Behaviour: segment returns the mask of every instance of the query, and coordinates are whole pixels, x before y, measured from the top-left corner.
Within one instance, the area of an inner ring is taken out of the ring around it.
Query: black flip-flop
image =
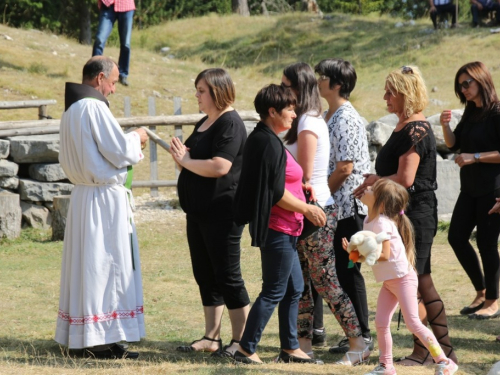
[[[484,320],[496,318],[500,316],[500,307],[495,313],[490,315],[484,314],[471,314],[468,316],[470,320],[471,319]]]

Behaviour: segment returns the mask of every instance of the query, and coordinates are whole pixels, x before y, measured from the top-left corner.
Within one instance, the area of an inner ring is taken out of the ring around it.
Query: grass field
[[[326,366],[276,364],[272,362],[278,353],[279,346],[276,313],[268,325],[258,350],[259,354],[266,364],[258,367],[237,366],[233,364],[215,361],[203,353],[185,354],[176,352],[174,347],[201,337],[203,333],[203,319],[197,287],[192,276],[184,228],[184,216],[178,211],[164,211],[159,221],[138,223],[145,298],[145,312],[147,339],[131,346],[141,354],[139,361],[102,361],[64,357],[61,348],[53,340],[58,304],[60,267],[62,243],[49,241],[50,233],[25,229],[21,238],[13,241],[3,240],[0,244],[0,283],[1,287],[0,322],[0,374],[9,374],[246,374],[363,374],[375,365],[377,352],[373,353],[371,365],[348,368],[333,364],[341,356],[329,354],[326,349],[316,350],[316,355],[326,362]],[[500,332],[498,321],[473,321],[459,315],[458,310],[471,301],[473,289],[446,241],[446,233],[438,233],[433,250],[433,277],[448,311],[451,338],[461,362],[460,374],[484,374],[498,358],[499,344],[493,341]],[[243,273],[252,301],[260,290],[260,258],[258,250],[250,247],[248,235],[245,230],[242,254]],[[398,332],[395,316],[392,328],[395,358],[409,353],[412,343],[411,336],[403,324]],[[325,320],[329,344],[335,344],[341,337],[342,331],[325,305]],[[377,295],[380,285],[375,283],[369,268],[365,267],[372,327]],[[398,368],[398,374],[419,375],[434,373],[432,368]],[[230,339],[229,320],[224,314],[222,338],[227,343]]]
[[[490,67],[495,82],[500,78],[498,56],[499,34],[490,34],[488,29],[462,28],[432,32],[429,19],[418,20],[414,26],[394,27],[399,19],[375,16],[359,16],[335,14],[327,21],[304,14],[290,14],[281,16],[245,18],[211,15],[200,18],[174,21],[148,29],[133,31],[130,87],[119,86],[116,94],[110,97],[112,112],[122,118],[124,96],[131,98],[133,116],[148,115],[148,96],[156,96],[157,114],[173,114],[173,96],[182,97],[183,113],[197,113],[193,82],[198,72],[208,67],[222,66],[228,69],[236,85],[237,93],[236,109],[252,109],[252,100],[258,89],[267,83],[279,81],[283,67],[298,60],[314,64],[326,57],[341,57],[353,62],[358,73],[358,83],[351,99],[357,109],[369,122],[386,114],[382,97],[385,77],[389,71],[402,65],[416,64],[421,68],[433,100],[425,111],[425,115],[432,115],[446,108],[458,108],[459,104],[452,90],[454,74],[463,63],[479,59]],[[0,374],[261,374],[364,374],[374,365],[348,369],[331,364],[340,358],[320,349],[316,354],[326,362],[327,366],[287,365],[270,363],[278,352],[277,322],[275,316],[268,326],[258,351],[267,364],[257,368],[213,362],[206,354],[179,354],[173,349],[178,345],[202,337],[203,321],[197,289],[191,273],[182,215],[171,213],[157,223],[141,222],[139,227],[146,306],[147,339],[134,346],[141,354],[141,361],[92,361],[65,357],[53,339],[58,302],[60,265],[62,243],[49,241],[49,233],[32,230],[23,231],[22,239],[0,242]],[[91,49],[66,38],[34,30],[13,29],[0,24],[0,89],[2,100],[56,99],[59,103],[48,110],[52,117],[59,118],[64,106],[64,85],[66,81],[79,82],[83,64],[90,57]],[[459,315],[458,311],[472,300],[473,289],[441,232],[437,237],[433,252],[433,276],[448,310],[452,338],[461,362],[460,374],[485,374],[498,357],[499,345],[493,340],[500,331],[498,321],[471,321]],[[252,300],[258,294],[260,286],[260,263],[258,250],[251,248],[245,235],[242,263],[244,275]],[[398,331],[394,320],[395,357],[408,354],[412,345],[411,337],[404,326]],[[36,110],[0,111],[0,121],[36,119]],[[171,179],[175,175],[169,155],[159,151],[160,179]],[[341,330],[331,314],[326,314],[329,344],[337,343],[341,336]],[[374,283],[370,270],[365,268],[372,316],[379,286]],[[398,374],[434,374],[431,368],[400,368]],[[145,161],[136,170],[136,179],[147,179],[149,164]],[[112,45],[106,48],[106,54],[117,59],[118,47]],[[225,315],[223,339],[229,341],[229,323]],[[169,58],[159,52],[165,45],[176,58]],[[160,135],[167,140],[171,135],[169,130],[161,130]]]

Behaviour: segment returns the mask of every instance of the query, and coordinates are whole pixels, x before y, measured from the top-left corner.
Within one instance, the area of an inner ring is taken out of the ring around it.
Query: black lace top
[[[386,143],[381,149],[377,155],[375,167],[377,174],[382,177],[396,174],[399,166],[399,158],[414,146],[418,155],[420,156],[420,160],[413,185],[407,189],[411,196],[424,192],[432,192],[437,189],[436,174],[436,141],[430,123],[426,121],[415,121],[407,123],[404,128],[399,131],[394,131]]]

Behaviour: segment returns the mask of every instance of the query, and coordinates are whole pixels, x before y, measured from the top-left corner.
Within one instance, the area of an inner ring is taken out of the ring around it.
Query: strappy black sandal
[[[229,358],[234,359],[234,354],[233,354],[227,350],[230,347],[235,343],[240,343],[240,341],[232,339],[229,344],[224,346],[224,347],[217,351],[212,353],[211,356],[211,357],[216,358]]]
[[[192,352],[196,351],[207,352],[211,352],[215,353],[216,352],[221,351],[222,345],[222,340],[220,339],[214,339],[204,336],[201,338],[203,339],[195,340],[191,343],[192,344],[179,346],[175,350],[182,352]],[[205,340],[218,343],[219,348],[214,351],[204,349],[200,350],[196,350],[192,345],[198,342],[203,341],[201,340]]]

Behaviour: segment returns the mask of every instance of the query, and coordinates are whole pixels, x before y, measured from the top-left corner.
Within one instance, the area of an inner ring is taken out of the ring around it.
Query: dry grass
[[[266,364],[257,368],[218,362],[210,359],[208,353],[183,354],[175,351],[176,346],[200,337],[203,333],[203,318],[197,288],[192,275],[185,234],[183,214],[177,211],[168,211],[153,226],[151,221],[139,224],[139,230],[145,298],[145,313],[148,338],[132,347],[141,353],[140,361],[99,361],[66,357],[53,339],[58,302],[61,253],[62,243],[48,241],[48,233],[31,230],[23,231],[23,239],[1,242],[0,284],[2,288],[0,310],[0,373],[5,374],[160,374],[307,374],[365,374],[376,362],[376,352],[370,365],[354,368],[346,368],[333,364],[340,357],[328,353],[326,348],[315,352],[326,362],[325,366],[275,364],[271,362],[277,354],[279,346],[276,313],[268,325],[258,350]],[[471,301],[473,289],[441,233],[437,237],[433,252],[433,276],[447,308],[453,341],[461,363],[459,374],[485,374],[491,365],[498,360],[498,344],[493,341],[499,332],[498,321],[472,321],[459,315],[459,309]],[[256,297],[260,289],[260,262],[258,250],[249,246],[249,239],[245,230],[242,257],[243,274],[252,299]],[[404,326],[397,332],[396,316],[393,320],[394,354],[396,358],[409,353],[412,341],[411,336]],[[330,345],[341,339],[342,330],[325,307],[325,321]],[[373,318],[379,285],[375,283],[370,270],[366,266],[364,270],[369,292],[369,307]],[[434,374],[430,368],[398,368],[398,373],[404,375]],[[230,340],[229,321],[224,315],[222,336],[225,343]]]
[[[279,81],[283,66],[299,60],[315,63],[325,57],[342,57],[354,62],[358,73],[358,85],[351,98],[360,113],[370,121],[386,114],[382,98],[384,78],[389,70],[404,64],[420,65],[429,87],[437,87],[438,91],[430,94],[431,98],[443,101],[443,106],[431,104],[425,112],[430,115],[449,107],[459,107],[452,91],[453,76],[458,67],[467,61],[480,60],[490,67],[495,81],[499,77],[498,48],[499,34],[492,35],[486,30],[460,29],[429,33],[430,20],[420,20],[414,27],[393,28],[397,19],[335,15],[331,21],[320,21],[305,15],[241,18],[233,16],[221,17],[212,15],[197,19],[173,21],[147,30],[134,30],[130,87],[119,86],[116,94],[109,98],[116,117],[123,117],[123,97],[131,96],[133,115],[147,115],[147,97],[158,94],[156,114],[171,114],[173,110],[172,96],[182,96],[183,113],[196,113],[198,109],[193,96],[193,81],[197,73],[206,67],[223,65],[228,68],[237,88],[236,109],[251,109],[253,96],[266,83]],[[214,363],[206,354],[183,355],[173,351],[176,345],[201,337],[203,330],[203,321],[197,289],[191,272],[182,216],[174,216],[155,224],[145,223],[139,225],[146,304],[148,338],[135,346],[141,353],[141,361],[93,361],[64,357],[53,339],[58,300],[61,244],[48,241],[46,233],[31,230],[23,232],[24,239],[0,242],[0,284],[2,288],[0,300],[0,374],[136,374],[254,374],[364,374],[370,367],[348,369],[333,365],[338,358],[323,350],[316,352],[328,365],[320,366],[269,364],[256,368]],[[0,88],[3,100],[58,99],[58,105],[48,109],[50,115],[58,119],[63,109],[64,81],[80,81],[81,68],[90,55],[90,48],[67,39],[32,30],[13,29],[0,25],[0,33],[13,37],[13,42],[0,37]],[[462,364],[460,374],[484,374],[497,359],[498,345],[493,340],[500,332],[497,321],[469,321],[457,312],[472,299],[473,289],[445,240],[445,235],[439,234],[433,250],[434,279],[447,307],[453,341]],[[245,279],[252,298],[260,291],[260,270],[258,250],[251,248],[245,235],[242,264]],[[271,362],[278,350],[277,322],[275,316],[266,329],[259,352],[264,360]],[[394,323],[394,356],[409,354],[412,338],[404,327],[398,332]],[[36,119],[36,110],[1,111],[0,120]],[[174,175],[172,164],[167,154],[159,150],[160,179],[171,179]],[[329,343],[335,343],[341,336],[341,330],[331,314],[326,314]],[[378,285],[374,283],[370,270],[366,266],[365,273],[369,290],[370,310],[374,312]],[[433,374],[432,368],[400,368],[399,375]],[[137,179],[147,179],[149,167],[146,161],[135,170]],[[157,51],[164,46],[169,46],[176,59],[168,59]],[[228,319],[224,316],[223,340],[230,339]],[[106,53],[115,58],[119,55],[117,47],[107,47]],[[172,133],[167,129],[159,133],[167,140]]]

